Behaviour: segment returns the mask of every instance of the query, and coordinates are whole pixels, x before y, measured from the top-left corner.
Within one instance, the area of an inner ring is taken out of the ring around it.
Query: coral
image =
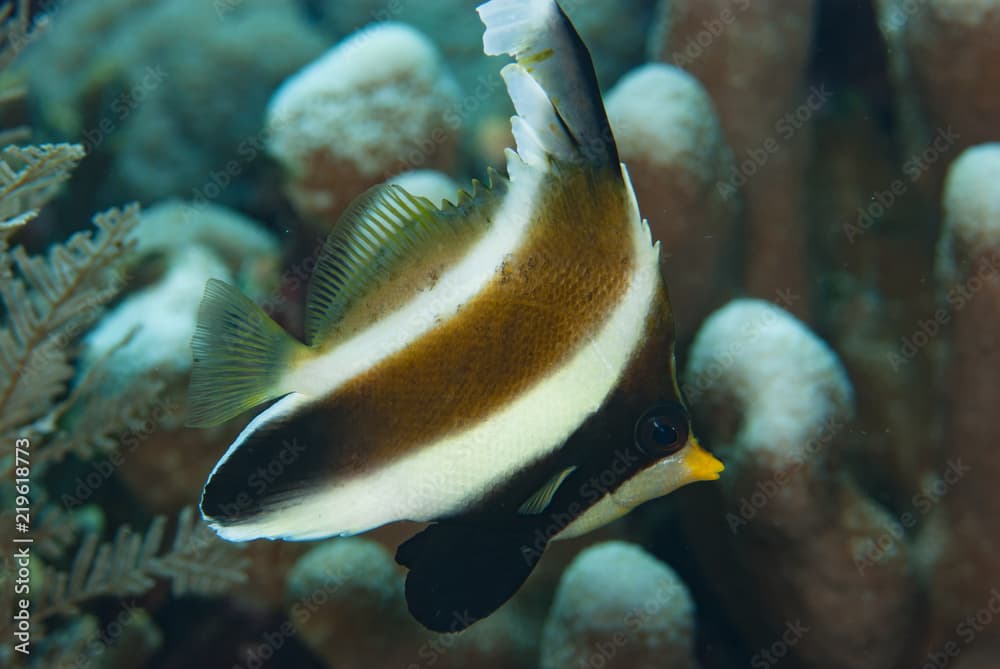
[[[119,471],[138,499],[153,513],[173,513],[199,496],[201,484],[216,461],[217,440],[232,436],[230,428],[215,433],[182,429],[185,419],[185,395],[192,363],[190,343],[205,283],[214,277],[237,285],[255,300],[269,296],[277,283],[279,249],[277,240],[257,223],[231,210],[215,205],[167,201],[144,212],[131,236],[136,248],[122,268],[122,283],[133,290],[110,311],[83,337],[79,365],[84,375],[97,365],[107,370],[95,383],[94,394],[115,395],[155,378],[160,383],[150,400],[152,412],[133,427],[128,451],[122,452]],[[141,441],[147,453],[142,457],[128,457]],[[76,425],[78,430],[89,431],[92,426]],[[126,342],[120,342],[124,333],[132,333]]]
[[[190,0],[150,3],[133,0],[114,0],[89,3],[67,3],[54,12],[49,32],[28,49],[21,63],[42,128],[50,133],[80,141],[109,166],[105,177],[93,185],[103,200],[115,200],[123,196],[146,201],[172,196],[227,202],[242,196],[258,171],[264,140],[259,131],[267,98],[282,79],[322,51],[324,40],[307,24],[294,0],[244,0],[237,2]],[[267,45],[269,57],[259,58],[261,45]]]
[[[809,121],[826,103],[829,94],[821,87],[805,92],[804,77],[811,40],[815,2],[746,2],[742,0],[665,0],[661,3],[657,25],[649,37],[649,53],[654,60],[670,62],[691,72],[709,91],[736,160],[730,174],[715,185],[726,198],[742,192],[746,205],[746,285],[750,294],[775,301],[779,291],[806,295],[808,287],[805,261],[806,237],[802,214],[802,181],[810,131]],[[783,305],[803,315],[807,303]]]
[[[57,194],[59,188],[67,179],[84,155],[83,149],[78,145],[63,143],[63,144],[32,146],[7,146],[0,155],[0,234],[0,249],[6,249],[6,239],[38,214],[39,210]]]
[[[460,189],[453,179],[444,174],[431,170],[414,170],[394,176],[389,182],[394,183],[404,188],[412,194],[428,198],[438,206],[444,200],[454,201]]]
[[[708,95],[695,79],[678,68],[661,64],[648,64],[629,73],[608,93],[606,104],[622,160],[626,163],[643,215],[648,219],[654,238],[661,243],[667,283],[670,287],[671,303],[681,342],[689,339],[695,328],[711,310],[720,305],[728,287],[735,284],[734,268],[736,231],[737,199],[722,197],[715,186],[731,172],[732,158]]]
[[[583,550],[564,572],[543,633],[540,666],[544,669],[560,669],[564,667],[597,666],[607,667],[692,669],[697,666],[693,657],[694,605],[685,586],[671,569],[638,547],[621,542],[606,542]]]
[[[200,521],[191,508],[186,508],[178,518],[174,538],[167,552],[160,553],[166,522],[165,518],[158,516],[144,534],[136,534],[127,526],[118,527],[113,542],[99,545],[97,535],[90,535],[83,540],[72,561],[72,570],[67,573],[55,571],[41,574],[37,579],[43,583],[33,596],[35,621],[41,621],[53,615],[71,613],[84,601],[109,594],[120,596],[143,593],[153,585],[155,577],[171,578],[174,594],[179,596],[189,592],[214,594],[246,579],[241,570],[246,566],[245,560],[234,560],[234,553],[240,549],[220,541]]]
[[[1000,48],[996,36],[1000,30],[1000,3],[995,0],[959,0],[916,7],[902,0],[880,0],[879,5],[881,17],[880,24],[892,49],[894,83],[903,93],[904,97],[898,111],[906,131],[904,137],[910,153],[920,153],[942,128],[958,136],[945,152],[950,158],[965,148],[983,142],[997,139],[996,120],[1000,115],[1000,79],[995,64],[1000,58]],[[942,161],[933,166],[936,178],[932,187],[936,194],[947,164]]]
[[[333,667],[408,666],[417,663],[445,667],[501,667],[526,666],[533,650],[527,625],[510,611],[502,612],[457,635],[430,634],[407,613],[399,569],[386,549],[369,539],[347,538],[326,542],[312,549],[299,560],[288,575],[288,610],[291,621],[309,646]],[[387,645],[382,630],[393,629],[393,642]]]
[[[433,40],[449,63],[465,97],[451,106],[449,118],[466,131],[466,149],[476,152],[476,162],[500,165],[502,160],[489,160],[495,156],[469,139],[470,131],[497,123],[507,130],[510,107],[495,61],[483,54],[481,39],[482,25],[465,0],[392,0],[359,0],[352,2],[337,0],[322,0],[318,3],[321,23],[331,37],[340,39],[372,22],[397,21],[413,26]],[[652,15],[654,2],[650,0],[571,0],[562,4],[593,54],[600,81],[605,88],[614,84],[622,74],[643,61],[643,43],[632,36],[643,32]]]
[[[465,0],[84,0],[68,2],[0,1],[0,244],[0,440],[31,439],[33,650],[27,659],[0,645],[2,667],[248,667],[272,653],[262,666],[455,667],[770,666],[816,668],[993,667],[1000,652],[996,422],[1000,294],[1000,144],[998,81],[1000,6],[996,0],[833,2],[761,0],[560,0],[593,54],[622,158],[662,252],[678,333],[677,355],[696,434],[728,466],[719,481],[678,491],[585,538],[555,542],[517,598],[461,635],[430,635],[409,617],[392,549],[415,531],[404,522],[366,536],[313,543],[254,542],[243,549],[216,541],[191,510],[208,473],[246,419],[201,431],[183,428],[192,321],[208,277],[233,282],[293,334],[301,331],[303,293],[330,225],[353,196],[386,178],[436,202],[451,198],[513,144],[499,61],[482,54],[482,23]],[[8,550],[0,560],[0,632],[10,639],[16,566]],[[16,500],[13,453],[0,451],[0,500]],[[11,503],[0,509],[0,542],[11,545],[16,519]],[[129,206],[80,217],[135,198],[153,203],[141,212]],[[709,314],[738,293],[774,301],[739,300]]]
[[[127,235],[137,223],[137,208],[121,211],[113,210],[94,219],[98,234],[78,233],[65,244],[50,247],[47,258],[31,257],[21,246],[0,258],[0,292],[6,313],[5,326],[0,332],[0,362],[5,380],[0,385],[0,434],[9,434],[12,429],[43,417],[39,410],[50,405],[64,390],[74,371],[68,362],[66,339],[94,320],[101,309],[117,292],[105,270],[129,250]],[[23,201],[13,208],[19,211],[18,217],[31,212],[19,208],[32,204]],[[17,274],[11,272],[11,265],[16,266]]]
[[[684,385],[705,440],[726,464],[726,474],[711,492],[714,499],[696,516],[687,516],[690,537],[706,572],[717,575],[713,580],[734,617],[742,620],[754,643],[766,648],[783,637],[787,649],[809,667],[891,667],[902,658],[915,630],[916,587],[910,571],[910,552],[905,539],[881,543],[896,521],[862,493],[838,466],[838,456],[848,438],[853,409],[853,391],[835,354],[799,322],[778,307],[759,300],[737,300],[710,316],[693,341]],[[783,629],[788,623],[800,626],[787,638]],[[738,563],[726,556],[740,555]]]
[[[435,168],[447,172],[455,162],[456,128],[445,116],[458,97],[458,88],[433,44],[417,31],[401,24],[389,24],[371,27],[342,42],[284,83],[271,100],[267,114],[268,150],[287,171],[287,192],[301,217],[331,224],[347,204],[364,190],[407,168]]]
[[[179,516],[172,546],[161,552],[165,519],[154,519],[145,535],[136,535],[125,525],[119,525],[112,543],[99,545],[100,528],[103,513],[67,512],[77,505],[55,506],[49,495],[65,483],[71,454],[78,463],[118,450],[118,436],[130,429],[160,387],[155,379],[146,377],[114,394],[95,393],[95,379],[105,372],[107,357],[129,340],[125,331],[83,375],[75,359],[80,338],[121,290],[120,266],[136,247],[130,235],[138,224],[138,206],[110,210],[94,217],[95,231],[76,232],[65,244],[50,243],[45,255],[32,255],[22,244],[9,249],[9,239],[39,216],[39,209],[55,198],[84,153],[78,144],[7,146],[0,157],[0,434],[12,446],[0,458],[0,496],[13,502],[0,511],[0,538],[19,549],[4,554],[0,574],[0,631],[9,639],[23,632],[14,612],[24,610],[21,585],[15,601],[15,579],[30,586],[31,653],[16,651],[11,643],[0,648],[0,662],[7,666],[61,667],[80,664],[95,647],[96,618],[88,614],[70,623],[65,616],[101,597],[146,593],[159,577],[172,578],[175,595],[187,592],[216,593],[243,578],[239,549],[212,537],[189,508]],[[28,3],[4,4],[0,8],[0,32],[4,40],[0,63],[5,68],[29,41]],[[159,632],[143,613],[144,624],[129,631],[121,648],[131,648],[131,659],[147,656],[159,642]],[[67,552],[86,533],[71,561]],[[13,543],[30,532],[31,543]],[[22,133],[4,132],[6,139]],[[114,468],[104,460],[105,472]],[[66,572],[59,565],[72,564]]]
[[[606,88],[616,83],[621,76],[644,60],[644,45],[642,41],[634,39],[635,35],[644,33],[654,17],[656,0],[571,0],[562,4],[563,9],[572,21],[583,39],[589,46],[595,59],[595,65],[600,83]]]
[[[114,369],[114,382],[122,387],[155,373],[178,383],[185,383],[191,366],[190,340],[193,334],[197,309],[206,282],[214,277],[238,285],[254,298],[263,297],[276,283],[279,250],[277,240],[254,222],[236,213],[215,205],[194,205],[178,202],[167,202],[151,208],[143,214],[132,235],[136,246],[133,259],[124,265],[125,281],[154,281],[140,289],[134,290],[89,332],[83,341],[82,362],[84,371],[101,358],[106,358],[105,364]],[[162,274],[157,278],[141,275],[151,265],[162,265]],[[123,335],[135,329],[135,333],[125,345],[110,353]]]
[[[960,620],[984,606],[993,591],[989,589],[1000,580],[1000,539],[995,531],[1000,505],[995,486],[1000,467],[996,447],[1000,440],[1000,423],[995,419],[1000,400],[997,372],[1000,366],[1000,193],[996,187],[1000,174],[1000,143],[980,145],[964,151],[949,168],[944,194],[944,224],[938,258],[939,309],[934,318],[948,324],[949,352],[944,361],[946,386],[955,390],[942,399],[945,421],[944,437],[941,449],[942,467],[959,472],[954,478],[935,482],[944,489],[937,536],[930,536],[923,547],[928,551],[935,633],[946,640]],[[995,622],[977,627],[981,635],[1000,640],[1000,627]]]

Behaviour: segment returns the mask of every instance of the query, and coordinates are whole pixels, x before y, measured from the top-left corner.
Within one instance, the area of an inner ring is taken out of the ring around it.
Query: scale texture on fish
[[[305,345],[288,335],[238,290],[214,279],[207,285],[192,346],[195,360],[190,396],[190,423],[201,427],[221,423],[261,403],[277,400],[250,422],[218,462],[205,487],[200,509],[219,535],[234,542],[259,538],[304,540],[359,533],[400,519],[434,523],[399,547],[396,561],[407,567],[406,596],[411,613],[429,629],[455,632],[495,611],[520,588],[550,541],[585,533],[689,482],[716,479],[723,466],[696,443],[676,380],[673,321],[660,269],[660,249],[640,215],[628,176],[618,156],[589,53],[561,8],[552,0],[493,0],[480,6],[486,54],[515,57],[501,72],[518,115],[511,120],[517,148],[507,152],[507,177],[497,174],[439,207],[392,184],[374,188],[355,201],[325,242],[307,296]]]

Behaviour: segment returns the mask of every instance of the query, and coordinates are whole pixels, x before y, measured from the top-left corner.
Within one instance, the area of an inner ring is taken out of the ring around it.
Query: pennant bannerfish
[[[244,429],[211,472],[201,500],[201,512],[220,536],[233,542],[261,538],[303,540],[359,533],[398,520],[433,522],[399,547],[396,560],[407,568],[406,597],[411,613],[429,629],[454,632],[491,613],[513,595],[531,572],[549,541],[583,534],[689,482],[717,479],[723,465],[696,443],[676,379],[673,320],[660,269],[660,251],[639,211],[629,178],[619,160],[589,53],[555,0],[493,0],[479,7],[485,53],[516,58],[501,71],[517,114],[511,120],[517,151],[507,150],[507,178],[497,174],[439,207],[392,184],[374,188],[353,203],[325,242],[307,293],[306,345],[292,338],[240,292],[218,280],[209,281],[199,309],[190,397],[190,424],[216,425],[268,400],[277,400]]]

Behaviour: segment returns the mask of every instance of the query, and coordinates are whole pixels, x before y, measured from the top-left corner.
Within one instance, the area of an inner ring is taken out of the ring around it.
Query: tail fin
[[[568,162],[608,168],[620,173],[619,157],[589,52],[570,21],[555,0],[490,0],[476,9],[486,29],[483,39],[484,51],[489,55],[509,54],[518,62],[507,66],[502,71],[511,98],[519,115],[513,123],[518,152],[526,162],[533,163],[540,149],[555,158]]]
[[[188,426],[203,427],[219,424],[257,405],[287,393],[277,385],[297,348],[304,348],[236,288],[216,279],[208,280],[198,313],[196,329],[192,341],[194,362],[188,400]]]

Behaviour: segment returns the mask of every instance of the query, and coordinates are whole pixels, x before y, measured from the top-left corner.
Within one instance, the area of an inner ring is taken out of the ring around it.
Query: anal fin
[[[545,546],[533,545],[534,536],[526,531],[513,531],[459,524],[439,523],[432,525],[400,545],[395,561],[409,569],[405,589],[407,604],[413,617],[430,630],[445,633],[458,632],[492,613],[513,596],[531,573],[541,556]]]

